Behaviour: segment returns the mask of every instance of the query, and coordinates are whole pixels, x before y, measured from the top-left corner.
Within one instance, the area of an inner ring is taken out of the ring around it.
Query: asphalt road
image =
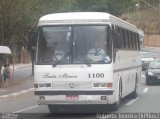
[[[15,80],[22,80],[27,78],[27,77],[31,76],[32,72],[31,71],[31,66],[27,66],[29,67],[26,67],[22,68],[24,67],[20,68],[14,69],[13,78]]]
[[[39,119],[43,118],[42,119],[46,118],[48,119],[52,118],[59,119],[100,119],[105,115],[98,114],[92,113],[94,114],[72,114],[74,113],[68,114],[50,114],[47,106],[41,105],[37,105],[35,97],[33,93],[30,93],[25,95],[13,98],[2,100],[0,100],[0,112],[9,113],[16,113],[20,114],[18,116],[22,118]],[[110,112],[113,113],[156,113],[160,112],[160,105],[159,107],[160,101],[160,94],[159,96],[160,85],[156,85],[146,86],[145,82],[145,78],[143,74],[142,77],[142,79],[139,84],[139,93],[137,98],[135,99],[127,99],[122,101],[120,108],[117,112]]]

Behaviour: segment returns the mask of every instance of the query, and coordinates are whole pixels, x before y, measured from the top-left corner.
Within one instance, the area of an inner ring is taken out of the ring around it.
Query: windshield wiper
[[[91,63],[88,61],[86,62],[85,62],[88,67],[91,67]]]
[[[89,67],[91,67],[91,64],[88,59],[83,60],[85,61],[85,64]]]
[[[58,60],[52,64],[52,67],[56,67],[59,63],[60,65],[61,60]]]

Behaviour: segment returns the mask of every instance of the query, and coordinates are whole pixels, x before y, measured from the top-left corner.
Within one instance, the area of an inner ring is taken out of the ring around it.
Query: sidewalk
[[[26,63],[28,64],[13,64],[15,65],[11,64],[10,67],[13,68],[13,66],[15,70],[16,69],[27,67],[31,67],[33,65],[30,63]]]
[[[3,99],[4,99],[12,97],[17,97],[17,96],[32,92],[34,91],[33,85],[34,81],[33,76],[31,76],[27,78],[22,80],[14,80],[14,83],[9,85],[10,86],[3,87],[5,88],[0,88],[0,100]],[[32,65],[30,64],[18,64],[14,65],[14,69],[22,68],[26,67],[30,67]],[[13,65],[11,65],[11,69],[13,66]]]

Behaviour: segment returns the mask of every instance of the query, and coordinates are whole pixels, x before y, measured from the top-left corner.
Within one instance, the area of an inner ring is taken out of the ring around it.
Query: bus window
[[[109,27],[108,25],[106,29],[107,33],[106,46],[106,50],[108,51],[106,51],[109,56],[112,56],[112,40],[111,42],[112,38],[112,33],[110,25]]]
[[[107,35],[108,35],[106,31],[106,26],[75,26],[74,29],[74,33],[73,31],[75,45],[73,51],[73,63],[92,63],[109,63],[111,58],[111,55],[109,54],[106,53],[112,51],[106,51],[111,49],[105,47],[109,46],[107,42],[106,41]]]
[[[84,64],[88,63],[90,64],[95,63],[99,64],[106,63],[110,63],[111,61],[111,45],[107,38],[108,34],[107,33],[108,26],[92,26],[88,25],[86,26],[76,25],[74,26],[48,26],[40,27],[38,31],[38,48],[37,46],[38,51],[36,61],[36,63],[41,64],[46,64],[51,65],[51,64],[55,65],[60,64]],[[96,48],[98,48],[102,50],[94,51],[92,50]],[[98,52],[96,53],[94,55],[94,52]]]
[[[52,64],[58,61],[64,60],[63,61],[63,63],[68,63],[69,61],[69,57],[68,53],[70,50],[70,39],[69,41],[70,33],[70,27],[66,26],[68,27],[42,27],[39,29],[38,44],[38,48],[37,63],[44,64],[42,63]]]

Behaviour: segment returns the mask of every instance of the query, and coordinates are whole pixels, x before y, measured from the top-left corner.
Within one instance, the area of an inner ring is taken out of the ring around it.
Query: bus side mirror
[[[27,38],[28,38],[27,48],[30,52],[31,51],[35,50],[36,44],[36,32],[32,31],[31,30],[28,34]]]
[[[114,44],[114,48],[116,52],[118,51],[119,47],[119,43],[118,34],[116,33],[115,32],[113,36]]]
[[[36,43],[37,39],[36,41],[37,35],[37,33],[33,31],[29,31],[27,36],[28,40],[27,45],[27,50],[28,50],[31,57],[32,65],[32,75],[34,75],[34,67],[35,53]]]

